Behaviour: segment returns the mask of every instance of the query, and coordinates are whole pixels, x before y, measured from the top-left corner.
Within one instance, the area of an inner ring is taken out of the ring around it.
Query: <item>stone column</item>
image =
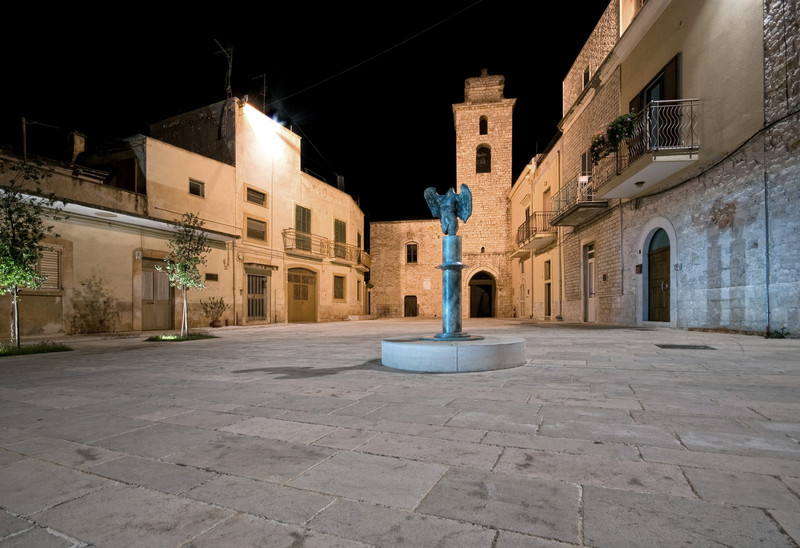
[[[462,256],[461,237],[454,235],[443,236],[443,263],[437,267],[443,271],[443,300],[442,304],[443,322],[443,332],[433,336],[439,340],[452,340],[469,339],[471,335],[462,332],[462,270],[466,267],[461,261]]]

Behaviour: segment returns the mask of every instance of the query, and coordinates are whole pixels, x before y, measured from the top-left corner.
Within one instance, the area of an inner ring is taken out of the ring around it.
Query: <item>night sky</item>
[[[382,3],[328,2],[319,7],[306,2],[221,4],[189,19],[163,16],[156,10],[130,5],[135,14],[121,10],[112,18],[74,12],[22,15],[19,34],[2,36],[0,144],[20,146],[21,116],[27,117],[30,142],[53,140],[74,129],[86,133],[89,143],[147,132],[149,124],[226,98],[227,48],[233,48],[232,95],[248,95],[250,103],[285,122],[303,137],[303,165],[309,172],[335,185],[337,175],[344,175],[346,191],[359,200],[368,221],[430,218],[421,190],[435,185],[442,193],[455,184],[455,136],[451,104],[463,102],[464,79],[479,76],[482,68],[506,78],[505,96],[517,99],[514,117],[514,177],[554,137],[561,114],[561,82],[607,4],[607,0],[587,0],[569,3],[502,0]],[[267,96],[261,95],[266,78]]]

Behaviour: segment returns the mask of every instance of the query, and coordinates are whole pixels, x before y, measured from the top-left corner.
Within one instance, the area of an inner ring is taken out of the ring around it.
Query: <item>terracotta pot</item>
[[[215,328],[217,327],[221,327],[222,325],[222,324],[221,320],[215,320],[210,323],[210,326]]]

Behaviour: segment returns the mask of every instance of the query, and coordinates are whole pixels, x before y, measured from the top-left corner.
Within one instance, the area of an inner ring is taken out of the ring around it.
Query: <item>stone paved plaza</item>
[[[609,328],[503,320],[464,321],[470,333],[520,336],[526,340],[528,364],[509,370],[460,374],[419,374],[380,366],[381,339],[408,334],[433,334],[442,328],[437,321],[377,320],[213,330],[218,339],[176,343],[145,342],[144,337],[69,339],[73,352],[0,359],[0,546],[196,547],[243,546],[291,547],[436,546],[469,547],[798,546],[800,536],[800,340],[767,340],[762,337],[653,328]]]

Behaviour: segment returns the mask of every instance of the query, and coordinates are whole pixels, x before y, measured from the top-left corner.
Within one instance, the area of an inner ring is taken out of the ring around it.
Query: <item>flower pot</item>
[[[215,328],[223,326],[221,320],[217,319],[218,320],[214,320],[210,323],[210,327]]]

